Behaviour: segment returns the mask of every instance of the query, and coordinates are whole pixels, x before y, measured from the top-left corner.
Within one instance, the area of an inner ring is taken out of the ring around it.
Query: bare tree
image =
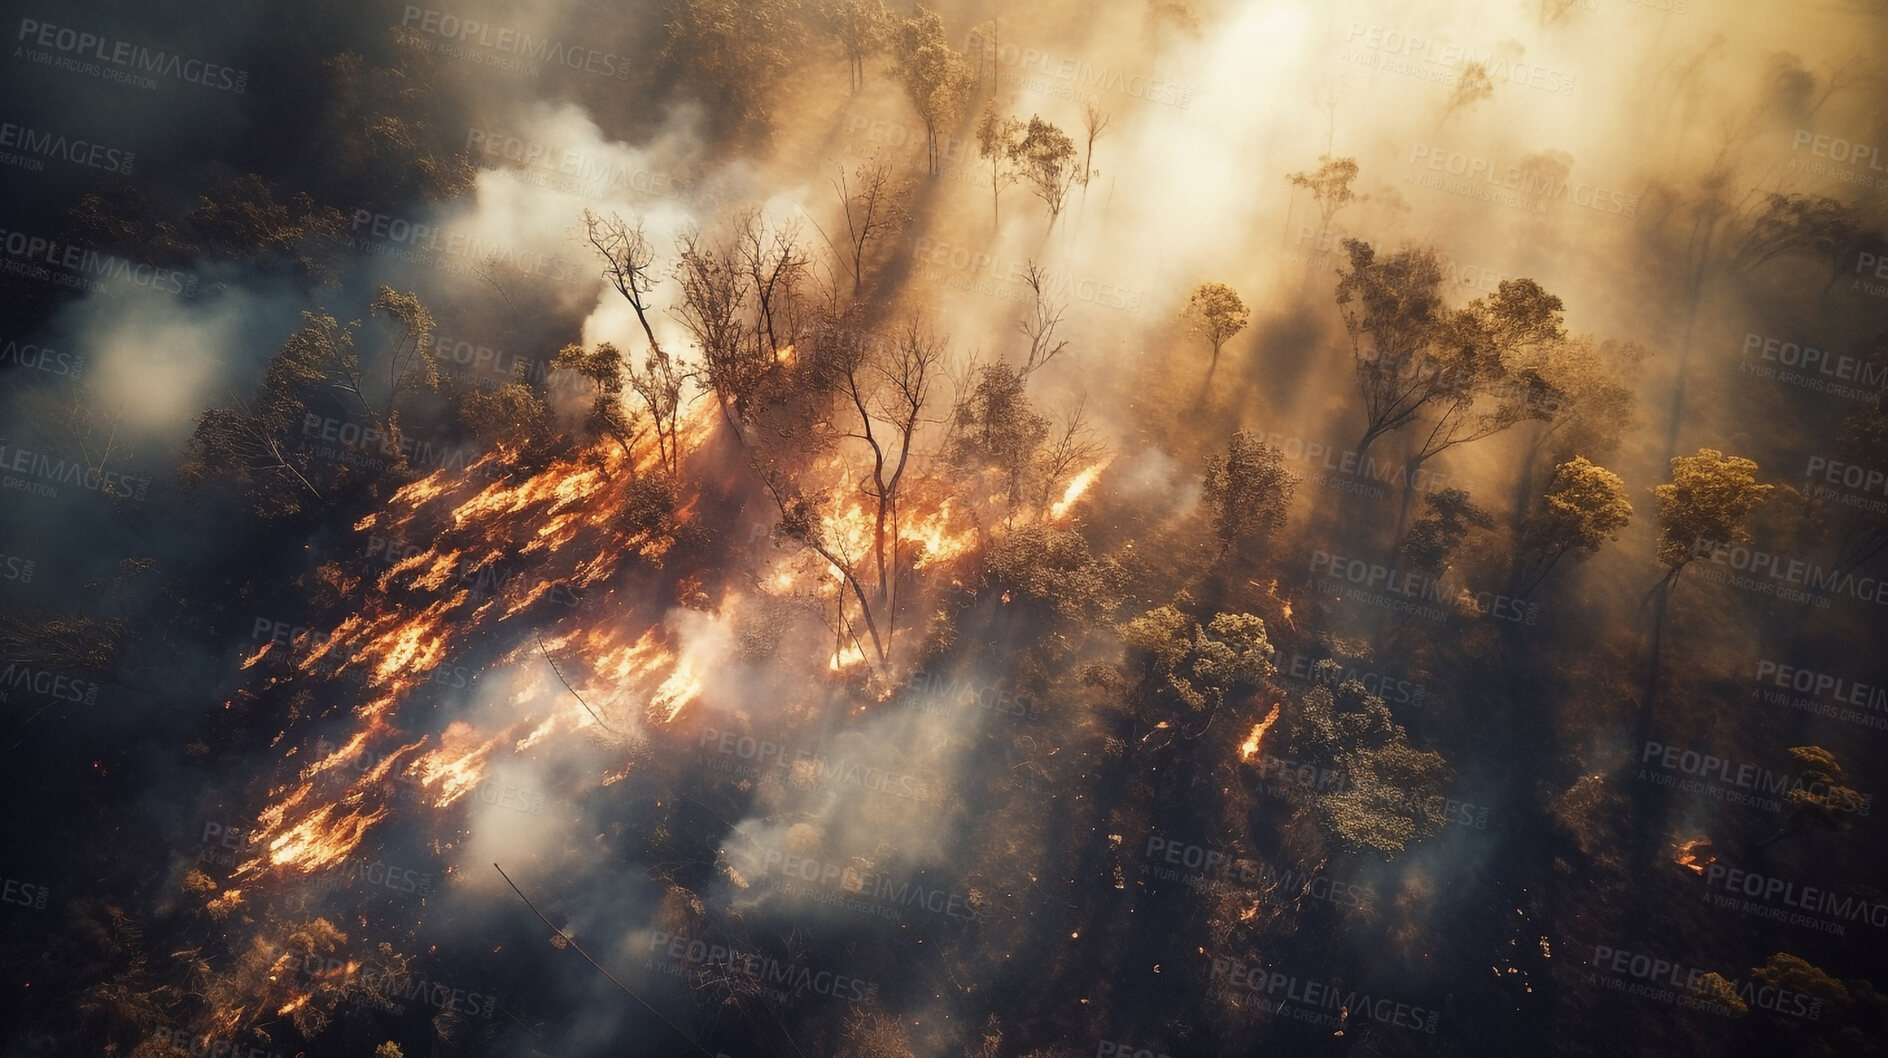
[[[865,264],[872,242],[909,222],[908,202],[910,183],[898,175],[890,164],[878,158],[856,167],[850,183],[842,166],[832,184],[841,202],[847,232],[854,298],[860,295]]]
[[[1046,512],[1057,487],[1072,477],[1080,468],[1094,464],[1105,455],[1107,447],[1094,436],[1094,431],[1086,413],[1085,395],[1063,416],[1052,433],[1038,460],[1041,481],[1036,499],[1039,510]]]
[[[100,491],[107,495],[118,495],[111,481],[110,467],[117,462],[132,457],[128,439],[120,435],[123,422],[122,411],[115,408],[108,412],[99,410],[95,399],[82,391],[75,391],[61,418],[66,433],[73,441],[87,470],[88,477],[98,481]],[[280,441],[276,436],[268,436],[272,447]],[[292,465],[283,460],[284,466],[292,470]]]
[[[1014,119],[999,115],[993,99],[985,108],[980,118],[977,131],[980,156],[990,162],[993,203],[993,225],[997,221],[1001,191],[1020,177],[1014,159],[1023,125]]]
[[[742,422],[769,364],[757,358],[746,317],[747,290],[742,263],[735,252],[718,248],[706,242],[698,231],[691,230],[679,238],[680,259],[675,269],[684,294],[675,314],[690,332],[702,354],[706,381],[739,439],[746,443]]]
[[[647,240],[640,217],[634,228],[629,227],[617,213],[602,218],[586,209],[582,215],[588,240],[605,260],[604,277],[632,307],[652,349],[660,349],[648,317],[650,292],[659,280],[653,271],[654,252]]]
[[[623,358],[621,378],[641,398],[652,420],[663,468],[671,475],[679,473],[679,416],[683,405],[682,394],[690,374],[660,344],[649,321],[650,293],[660,279],[654,270],[654,252],[647,239],[640,218],[633,229],[614,212],[605,219],[585,209],[583,218],[588,239],[605,260],[604,276],[633,308],[650,346],[639,369],[631,358]]]
[[[771,227],[757,209],[747,212],[737,224],[733,251],[754,294],[756,315],[752,335],[755,360],[762,364],[771,363],[777,353],[794,343],[800,332],[797,316],[799,286],[808,278],[809,260],[798,244],[798,224],[790,220]]]
[[[1079,179],[1085,190],[1091,179],[1096,173],[1092,166],[1093,149],[1095,142],[1107,129],[1111,121],[1111,115],[1092,101],[1083,104],[1083,126],[1085,134],[1085,147],[1084,160]]]
[[[870,456],[870,468],[861,485],[875,507],[873,545],[877,577],[876,596],[886,615],[888,639],[896,628],[896,582],[898,568],[898,493],[911,457],[914,438],[944,358],[944,341],[913,319],[900,328],[890,343],[864,346],[841,365],[841,387],[859,421],[847,435],[864,444]]]
[[[1030,315],[1019,323],[1019,329],[1031,340],[1024,364],[1019,370],[1019,377],[1025,378],[1066,349],[1068,340],[1056,340],[1055,333],[1065,312],[1065,306],[1059,303],[1052,303],[1042,288],[1047,274],[1034,260],[1029,260],[1024,278],[1033,295]]]

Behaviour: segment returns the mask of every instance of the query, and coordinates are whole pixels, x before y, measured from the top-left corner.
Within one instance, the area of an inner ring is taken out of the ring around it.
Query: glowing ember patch
[[[1716,862],[1716,857],[1710,853],[1714,845],[1707,838],[1696,838],[1677,846],[1674,862],[1699,874],[1705,873],[1707,867]]]

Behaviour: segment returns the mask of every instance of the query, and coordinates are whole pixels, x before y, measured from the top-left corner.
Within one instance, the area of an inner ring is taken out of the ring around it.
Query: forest
[[[0,858],[0,1055],[1176,1058],[1193,1055],[1868,1055],[1888,1052],[1888,852],[1872,799],[1888,776],[1888,253],[1888,10],[1866,0],[1712,9],[1678,0],[1121,1],[686,0],[96,3],[17,12],[0,116],[0,748],[17,783]]]

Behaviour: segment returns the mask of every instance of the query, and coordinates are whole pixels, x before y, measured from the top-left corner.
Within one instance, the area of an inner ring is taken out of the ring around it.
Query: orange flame
[[[1070,481],[1061,499],[1053,503],[1050,508],[1050,516],[1055,519],[1062,519],[1078,500],[1084,495],[1110,463],[1112,459],[1105,459],[1076,474]]]
[[[1716,857],[1710,853],[1713,844],[1706,838],[1696,838],[1678,845],[1674,862],[1699,874],[1705,873],[1707,867],[1716,862]]]
[[[1282,703],[1275,703],[1263,721],[1254,725],[1248,737],[1239,747],[1242,760],[1250,761],[1256,758],[1260,751],[1263,738],[1279,718]]]

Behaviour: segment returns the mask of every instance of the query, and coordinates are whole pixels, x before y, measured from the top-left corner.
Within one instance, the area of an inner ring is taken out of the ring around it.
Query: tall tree
[[[684,403],[682,395],[690,373],[660,345],[650,321],[650,294],[660,278],[654,267],[654,252],[647,239],[640,218],[633,229],[616,213],[603,218],[585,209],[583,216],[587,238],[605,261],[604,276],[632,308],[649,344],[640,368],[631,357],[623,356],[619,378],[641,399],[654,427],[662,468],[672,476],[679,472],[679,416]]]
[[[593,435],[615,440],[623,452],[625,467],[631,475],[635,475],[634,445],[641,431],[637,417],[624,405],[625,371],[624,357],[613,343],[605,342],[589,349],[579,343],[565,346],[552,361],[554,367],[570,371],[590,381],[592,386],[592,404],[585,424]]]
[[[990,164],[994,224],[998,218],[1002,190],[1019,179],[1020,175],[1014,158],[1024,125],[1013,118],[1000,116],[993,99],[985,108],[980,116],[977,131],[980,156]]]
[[[810,259],[800,248],[797,222],[791,220],[771,226],[758,209],[746,211],[736,225],[732,252],[753,294],[755,317],[751,332],[753,362],[767,366],[775,362],[780,352],[795,344],[803,333],[800,317],[802,287],[810,278]]]
[[[1409,249],[1381,259],[1367,242],[1345,239],[1350,264],[1341,271],[1335,296],[1352,342],[1354,363],[1366,413],[1366,428],[1356,448],[1361,455],[1378,436],[1427,422],[1410,460],[1412,468],[1454,446],[1485,438],[1527,419],[1550,418],[1551,388],[1542,370],[1571,341],[1561,320],[1562,302],[1530,279],[1503,280],[1493,295],[1479,298],[1460,310],[1450,311],[1441,300],[1441,269],[1432,249]]]
[[[1283,526],[1298,479],[1282,467],[1282,451],[1263,443],[1254,431],[1240,431],[1232,435],[1226,455],[1209,456],[1204,482],[1204,496],[1209,506],[1214,533],[1220,542],[1220,555],[1236,549],[1243,550],[1267,540]]]
[[[1320,243],[1336,214],[1352,202],[1356,197],[1351,185],[1360,171],[1355,158],[1321,155],[1317,170],[1289,173],[1286,178],[1292,185],[1310,191],[1320,213],[1319,239]]]
[[[1211,360],[1205,380],[1210,385],[1223,344],[1244,329],[1250,321],[1250,312],[1234,289],[1219,282],[1204,282],[1194,288],[1180,314],[1181,320],[1187,324],[1189,335],[1206,338],[1211,348]]]
[[[1519,540],[1512,587],[1515,596],[1524,596],[1542,582],[1560,560],[1571,552],[1582,559],[1596,553],[1604,543],[1615,539],[1630,522],[1634,512],[1622,481],[1616,474],[1578,455],[1556,467],[1554,477],[1523,524]]]
[[[861,293],[865,268],[873,246],[881,242],[885,236],[909,222],[910,216],[908,205],[911,188],[909,182],[897,174],[889,163],[878,158],[855,168],[850,181],[842,167],[832,184],[841,204],[847,239],[846,251],[853,279],[852,292],[856,299]]]
[[[1044,288],[1049,279],[1046,271],[1032,259],[1027,262],[1024,279],[1032,294],[1029,314],[1019,322],[1019,330],[1030,340],[1024,362],[1019,369],[1020,377],[1025,378],[1047,364],[1066,349],[1069,341],[1056,339],[1056,335],[1065,311],[1065,305],[1052,300]]]
[[[381,286],[371,305],[371,316],[390,319],[384,342],[364,359],[360,350],[361,319],[342,325],[331,314],[303,312],[301,325],[271,358],[254,398],[233,400],[233,407],[214,408],[201,415],[190,444],[190,455],[179,470],[188,482],[225,474],[250,494],[253,511],[264,517],[286,516],[301,510],[309,496],[323,497],[314,459],[298,445],[296,428],[310,410],[329,409],[337,395],[366,421],[363,436],[377,438],[380,450],[397,466],[405,462],[398,426],[399,412],[410,397],[439,383],[431,346],[432,316],[414,294]]]
[[[1053,224],[1066,201],[1067,194],[1078,174],[1075,147],[1069,136],[1054,124],[1032,115],[1011,150],[1011,158],[1036,195],[1045,202]]]
[[[1756,482],[1757,463],[1704,447],[1694,456],[1671,459],[1671,481],[1654,488],[1661,530],[1656,552],[1659,559],[1669,570],[1665,581],[1674,581],[1689,563],[1704,553],[1705,548],[1746,541],[1750,538],[1744,519],[1775,487]]]
[[[893,19],[883,0],[820,0],[818,11],[822,23],[838,42],[848,59],[851,77],[851,87],[854,92],[863,86],[865,60],[882,49],[888,40]]]
[[[1145,612],[1122,627],[1123,641],[1140,655],[1141,666],[1157,698],[1175,698],[1191,712],[1212,715],[1223,706],[1239,703],[1256,693],[1275,671],[1270,659],[1274,652],[1262,619],[1248,613],[1218,613],[1204,626],[1174,606],[1168,605]]]
[[[1051,420],[1035,411],[1026,395],[1023,375],[1009,365],[998,363],[977,367],[967,391],[958,395],[952,415],[952,433],[946,449],[948,459],[965,466],[980,465],[996,469],[1004,480],[1007,505],[1012,511],[1023,502],[1036,454],[1049,435]]]
[[[1561,320],[1562,302],[1530,279],[1502,280],[1493,295],[1479,298],[1449,316],[1433,364],[1440,370],[1429,389],[1429,424],[1409,462],[1414,468],[1451,447],[1489,437],[1525,420],[1549,418],[1551,388],[1537,366],[1555,359],[1569,339]]]
[[[1108,128],[1111,122],[1111,115],[1092,101],[1088,101],[1083,104],[1083,126],[1085,137],[1084,158],[1080,173],[1080,181],[1085,189],[1097,173],[1092,164],[1094,144]]]
[[[939,138],[959,116],[969,99],[974,78],[968,62],[948,43],[941,16],[920,6],[914,16],[898,23],[894,37],[895,74],[900,78],[926,132],[927,170],[933,177],[939,173],[941,157]]]
[[[1321,820],[1348,848],[1371,851],[1389,860],[1413,843],[1439,831],[1443,823],[1428,807],[1439,800],[1447,762],[1435,752],[1419,751],[1409,744],[1407,730],[1393,718],[1386,703],[1355,679],[1343,680],[1341,665],[1329,659],[1317,663],[1313,677],[1314,686],[1302,699],[1299,718],[1292,728],[1292,750],[1316,765],[1332,765],[1343,780],[1336,790],[1319,794],[1317,805]]]
[[[734,250],[713,245],[693,230],[681,236],[676,271],[682,290],[682,301],[674,311],[692,336],[703,357],[705,379],[737,437],[746,443],[745,417],[774,358],[758,354],[747,319],[748,289],[742,260]]]
[[[1494,519],[1487,511],[1470,501],[1468,493],[1462,489],[1450,488],[1423,496],[1427,511],[1411,527],[1398,546],[1398,559],[1437,577],[1449,568],[1451,559],[1472,530],[1494,528]]]
[[[707,105],[714,115],[733,128],[767,123],[776,88],[801,48],[806,33],[794,0],[665,0],[665,38],[659,61],[686,91]]]
[[[885,611],[888,638],[896,628],[896,580],[899,569],[898,555],[900,487],[912,457],[914,440],[941,370],[944,353],[943,340],[913,319],[900,328],[892,342],[861,347],[859,355],[846,359],[841,369],[843,392],[857,418],[848,436],[863,444],[869,455],[869,467],[862,486],[874,503],[873,550],[877,576],[877,597]]]

